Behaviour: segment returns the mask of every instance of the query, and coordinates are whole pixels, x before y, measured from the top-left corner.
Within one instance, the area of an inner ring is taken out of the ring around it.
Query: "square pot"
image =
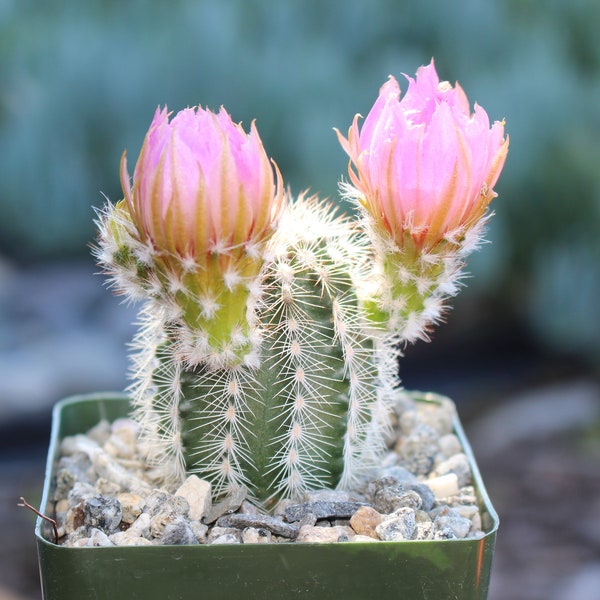
[[[457,419],[453,427],[469,460],[485,533],[480,539],[310,544],[293,543],[288,544],[108,547],[76,548],[53,544],[52,526],[39,517],[35,528],[43,598],[47,600],[128,599],[148,600],[153,598],[186,599],[279,599],[296,598],[325,599],[404,598],[414,600],[421,598],[479,600],[487,598],[493,552],[499,522],[485,489],[471,450],[460,423]],[[54,410],[46,473],[40,512],[52,516],[55,468],[60,442],[66,436],[86,432],[102,419],[112,420],[128,415],[130,410],[128,398],[120,394],[97,394],[69,398],[57,404]],[[435,402],[441,398],[433,394],[416,394],[421,402]]]

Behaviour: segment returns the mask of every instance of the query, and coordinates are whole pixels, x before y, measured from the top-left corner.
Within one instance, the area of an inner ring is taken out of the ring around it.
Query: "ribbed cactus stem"
[[[240,299],[221,295],[221,300],[245,301],[246,319],[252,331],[253,352],[243,361],[215,360],[208,356],[190,360],[186,337],[206,328],[190,328],[184,313],[174,310],[173,301],[166,302],[161,273],[141,278],[147,300],[140,318],[142,326],[136,340],[131,391],[149,459],[160,469],[164,483],[176,483],[187,473],[195,473],[211,481],[217,495],[243,484],[257,501],[265,503],[280,497],[300,498],[306,490],[339,485],[345,488],[356,486],[383,450],[385,434],[386,393],[397,384],[395,369],[378,367],[378,363],[395,363],[396,351],[371,327],[366,327],[358,292],[370,267],[365,241],[348,221],[331,216],[331,210],[313,199],[300,198],[285,211],[261,258],[263,262],[256,277],[245,280]],[[137,281],[143,269],[136,246],[127,239],[125,222],[112,243],[104,243],[102,255],[118,275],[118,286],[135,269]],[[197,301],[199,293],[176,290]],[[159,277],[158,285],[152,286],[151,277]],[[176,299],[177,308],[185,303]]]

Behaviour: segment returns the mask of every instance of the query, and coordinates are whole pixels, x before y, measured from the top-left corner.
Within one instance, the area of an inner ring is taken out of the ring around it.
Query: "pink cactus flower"
[[[121,162],[121,182],[130,213],[143,242],[150,241],[156,250],[192,257],[202,264],[202,257],[212,252],[259,242],[268,234],[281,208],[284,193],[281,176],[276,166],[272,167],[253,122],[248,135],[222,107],[217,114],[199,107],[183,109],[170,121],[166,107],[157,109],[146,137],[135,168],[132,186],[128,172],[125,152]]]
[[[387,232],[401,249],[410,239],[417,248],[431,251],[442,239],[459,240],[482,219],[490,202],[496,195],[493,190],[504,164],[510,139],[504,137],[504,123],[496,121],[491,126],[486,111],[476,104],[472,114],[466,94],[458,84],[453,88],[448,82],[440,82],[432,59],[430,64],[419,68],[415,79],[408,77],[409,85],[405,96],[400,101],[400,89],[396,80],[391,76],[381,89],[377,100],[359,130],[357,114],[346,139],[338,132],[340,143],[350,158],[349,173],[352,184],[358,191],[359,200],[380,229]]]

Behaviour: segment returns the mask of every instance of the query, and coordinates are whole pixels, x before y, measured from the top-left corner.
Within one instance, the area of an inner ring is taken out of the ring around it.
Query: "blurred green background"
[[[94,235],[92,207],[121,198],[117,167],[122,150],[128,148],[132,164],[157,104],[176,110],[198,103],[216,109],[222,104],[247,127],[254,117],[268,152],[275,158],[293,192],[307,188],[336,199],[338,178],[346,172],[346,159],[331,128],[346,130],[355,112],[367,113],[387,75],[413,74],[433,56],[442,79],[461,82],[471,101],[481,103],[493,120],[505,118],[512,145],[500,184],[487,246],[470,261],[468,287],[454,303],[457,313],[483,314],[481,323],[507,323],[553,351],[596,363],[600,355],[600,321],[597,317],[600,205],[600,37],[595,26],[600,20],[600,4],[595,0],[468,0],[456,3],[443,0],[294,0],[277,2],[264,0],[45,0],[0,0],[0,253],[18,264],[87,254]]]

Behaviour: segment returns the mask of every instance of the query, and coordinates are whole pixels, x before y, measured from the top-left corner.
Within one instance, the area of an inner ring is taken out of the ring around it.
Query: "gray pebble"
[[[349,492],[339,490],[323,489],[306,491],[306,502],[313,502],[322,501],[327,502],[350,502],[352,499]]]
[[[206,542],[207,537],[209,529],[208,526],[198,521],[191,521],[190,526],[198,542],[198,543],[202,544]]]
[[[207,544],[224,543],[242,543],[242,534],[240,529],[228,527],[219,527],[215,526],[209,531],[206,542]]]
[[[417,483],[418,481],[417,477],[407,469],[405,467],[398,465],[395,465],[382,469],[379,475],[380,478],[387,477],[392,477],[399,482],[404,483]]]
[[[422,509],[426,511],[430,510],[433,505],[435,499],[432,492],[426,485],[417,483],[402,483],[393,477],[388,476],[376,480],[367,486],[367,497],[377,511],[383,514],[389,514],[402,507],[409,507],[415,510]]]
[[[136,520],[132,523],[130,527],[127,531],[132,533],[130,535],[136,535],[142,537],[149,538],[151,534],[150,535],[151,525],[151,516],[147,513],[141,513]]]
[[[444,530],[449,527],[453,532],[456,538],[461,539],[465,538],[469,532],[471,527],[471,520],[461,517],[452,511],[449,511],[449,514],[439,516],[435,519],[434,524],[438,530]]]
[[[165,492],[161,490],[152,490],[152,492],[146,497],[146,501],[143,510],[151,516],[154,516],[159,513],[163,511],[163,507],[165,504],[169,495]]]
[[[300,521],[309,514],[314,514],[317,520],[326,519],[331,519],[350,518],[357,510],[366,503],[360,502],[337,502],[321,501],[317,501],[294,504],[286,507],[285,512],[285,519],[289,522],[296,522]]]
[[[77,481],[69,492],[67,497],[70,508],[80,503],[83,501],[96,495],[97,493],[94,486],[89,483]]]
[[[450,473],[454,473],[457,475],[459,488],[469,485],[471,482],[471,470],[467,456],[463,453],[459,453],[454,455],[437,465],[433,475],[438,476],[442,476]]]
[[[297,526],[283,522],[277,518],[265,515],[254,515],[236,513],[223,516],[217,520],[216,525],[220,527],[233,527],[241,530],[249,527],[265,529],[276,535],[293,539],[297,537],[299,529]]]
[[[415,528],[412,540],[430,540],[434,539],[435,534],[436,530],[435,525],[430,521],[426,522],[417,522]]]
[[[432,427],[424,424],[419,424],[413,429],[411,433],[400,441],[397,448],[400,457],[400,461],[403,466],[416,475],[425,475],[430,472],[438,449],[437,444],[438,435]]]
[[[193,530],[185,519],[180,516],[174,521],[166,526],[159,542],[163,545],[189,545],[198,544],[198,540]]]
[[[240,486],[231,491],[222,501],[212,507],[208,514],[202,519],[206,524],[210,524],[214,522],[221,516],[232,513],[239,509],[242,503],[247,498],[248,490],[244,487]]]
[[[101,530],[96,528],[92,528],[89,533],[88,543],[87,546],[97,547],[104,546],[110,546],[114,545],[105,532]]]
[[[454,455],[462,452],[462,447],[459,439],[455,434],[451,433],[443,436],[438,440],[438,446],[440,451],[444,456],[448,458]]]
[[[315,514],[311,513],[307,513],[304,517],[297,522],[297,526],[300,528],[306,525],[314,526],[317,522],[317,518]]]
[[[384,519],[375,529],[377,534],[382,541],[398,541],[411,540],[415,531],[416,525],[415,511],[409,508],[401,508],[396,511]]]
[[[83,500],[83,507],[84,521],[85,525],[91,528],[97,528],[108,534],[114,533],[119,527],[122,516],[122,510],[119,501],[115,498],[99,495]]]

